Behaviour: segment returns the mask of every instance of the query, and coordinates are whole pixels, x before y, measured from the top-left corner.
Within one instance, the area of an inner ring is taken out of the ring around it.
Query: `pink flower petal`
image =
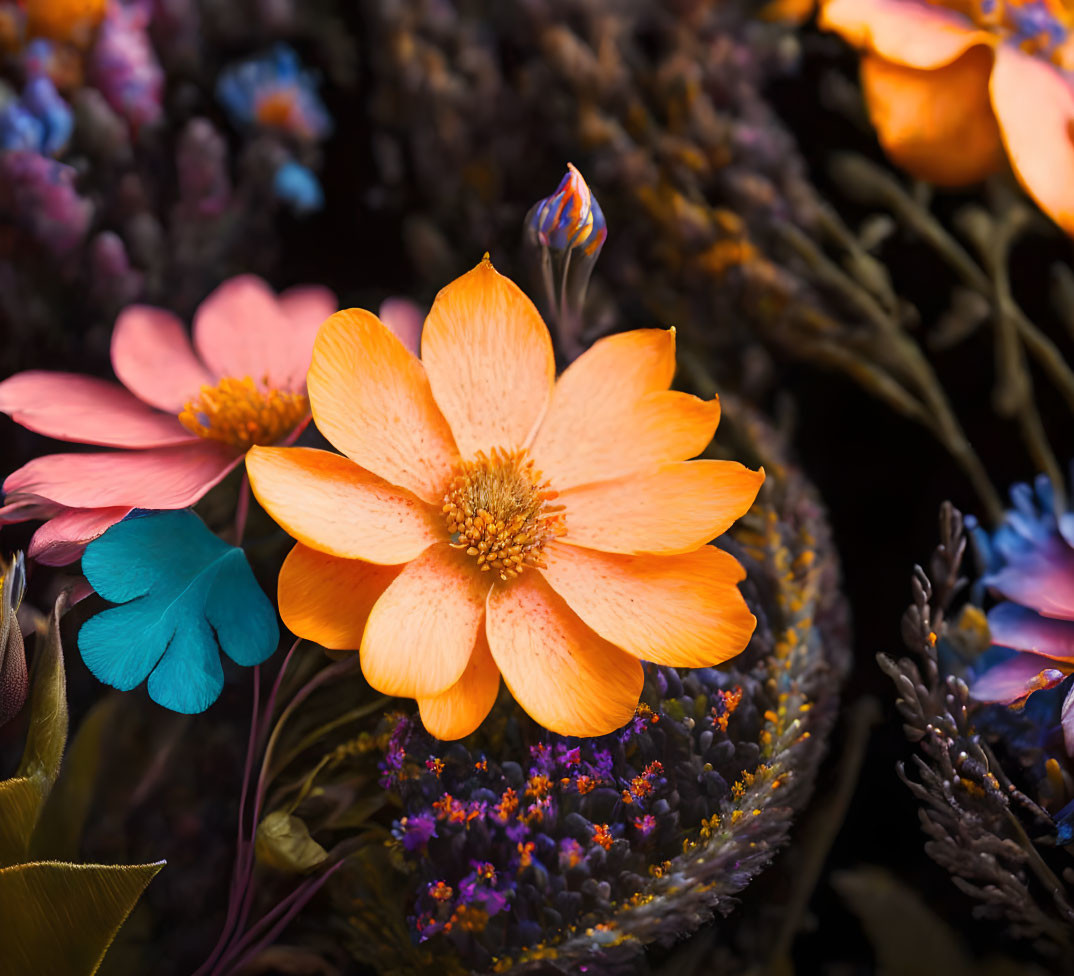
[[[401,340],[405,347],[415,355],[419,356],[420,340],[425,317],[425,313],[418,304],[408,299],[394,297],[386,299],[379,307],[378,318]]]
[[[129,506],[97,509],[68,509],[48,521],[35,532],[27,551],[28,556],[45,565],[54,566],[66,565],[80,558],[87,544],[131,512]]]
[[[118,384],[97,378],[66,373],[39,371],[29,371],[17,374],[0,383],[0,410],[28,429],[57,439],[104,446],[135,448],[161,447],[194,441],[198,438],[182,426],[176,417],[159,413]]]
[[[141,451],[50,455],[34,459],[10,475],[4,483],[4,491],[35,494],[71,508],[99,508],[124,506],[153,509],[177,509],[192,505],[239,463],[243,456],[230,447],[209,441],[200,440],[192,444]]]
[[[202,386],[215,383],[215,379],[196,356],[185,328],[178,318],[165,310],[143,305],[135,305],[127,308],[119,315],[112,334],[111,351],[113,370],[122,383],[145,402],[171,413],[178,413],[186,403],[195,397]]]
[[[289,323],[289,330],[280,337],[281,346],[286,346],[286,354],[293,367],[287,388],[295,391],[305,389],[307,372],[310,364],[314,340],[323,322],[338,310],[338,302],[334,293],[328,289],[320,286],[296,286],[281,293],[278,302]]]
[[[197,311],[194,322],[194,342],[199,355],[218,377],[250,378],[267,387],[290,389],[302,386],[310,356],[305,351],[301,357],[295,351],[303,345],[292,334],[292,322],[275,294],[263,280],[253,275],[242,275],[225,282],[206,298]],[[298,316],[308,323],[308,302],[304,301],[306,307]]]
[[[1042,616],[1025,607],[1015,603],[1006,602],[998,605],[989,612],[988,619],[992,642],[997,645],[1030,652],[1052,658],[1074,662],[1074,621],[1070,621]]]
[[[1059,668],[1047,667],[1048,660],[1033,654],[1026,653],[1017,655],[989,669],[974,681],[970,690],[973,697],[982,702],[995,702],[1009,704],[1021,704],[1033,692],[1053,687],[1065,678],[1066,672]]]
[[[998,571],[985,577],[984,582],[1007,599],[1031,608],[1046,616],[1074,620],[1074,551],[1057,534],[1035,547],[1031,554],[1015,558]]]
[[[5,505],[0,506],[0,525],[14,524],[37,519],[49,519],[62,512],[64,507],[54,502],[29,493],[5,492]]]

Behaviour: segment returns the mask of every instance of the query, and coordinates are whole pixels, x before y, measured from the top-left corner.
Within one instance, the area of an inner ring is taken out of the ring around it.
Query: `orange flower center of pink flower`
[[[304,420],[309,410],[309,399],[303,394],[274,389],[262,390],[250,377],[241,379],[224,378],[215,386],[203,386],[198,397],[186,403],[178,418],[186,429],[206,439],[220,441],[244,451],[255,445],[267,446],[280,442]]]
[[[443,514],[452,545],[474,558],[481,571],[494,571],[505,582],[518,576],[526,566],[542,567],[541,550],[548,541],[564,534],[566,529],[562,506],[550,504],[557,495],[542,478],[525,451],[493,449],[489,456],[480,451],[473,460],[461,462],[455,469],[452,481],[444,497]]]

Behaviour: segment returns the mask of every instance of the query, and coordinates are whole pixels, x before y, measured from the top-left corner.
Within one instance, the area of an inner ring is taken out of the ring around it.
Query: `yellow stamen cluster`
[[[241,379],[223,378],[215,387],[203,386],[198,397],[185,405],[178,418],[185,428],[204,438],[229,444],[244,451],[255,445],[272,445],[282,440],[300,424],[309,411],[309,401],[305,395],[276,389],[262,390],[250,377]]]
[[[551,490],[524,450],[509,452],[495,447],[488,456],[480,451],[473,460],[463,462],[456,467],[453,479],[444,497],[443,513],[452,545],[475,558],[482,571],[494,571],[505,582],[518,576],[524,566],[544,566],[540,553],[546,542],[566,532],[562,506],[550,505],[557,493]]]

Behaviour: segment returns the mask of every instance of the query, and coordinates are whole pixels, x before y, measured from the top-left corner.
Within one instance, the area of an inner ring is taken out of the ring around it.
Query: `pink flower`
[[[34,536],[27,554],[49,565],[62,565],[79,558],[85,545],[135,508],[180,509],[194,504],[243,460],[249,447],[290,442],[310,420],[305,380],[317,328],[337,307],[335,296],[325,288],[308,286],[290,289],[278,296],[260,279],[246,274],[223,283],[201,304],[194,318],[193,345],[182,323],[168,311],[137,305],[126,308],[116,321],[110,350],[113,368],[121,383],[76,374],[33,371],[19,373],[0,383],[0,410],[30,430],[57,439],[120,450],[45,455],[29,462],[4,480],[0,524],[47,518]]]

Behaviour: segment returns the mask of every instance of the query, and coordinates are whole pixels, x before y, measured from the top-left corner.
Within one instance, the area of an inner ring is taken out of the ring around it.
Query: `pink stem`
[[[234,531],[235,537],[234,545],[242,546],[249,509],[251,492],[248,477],[244,471],[239,491],[239,495],[236,510]]]
[[[196,971],[195,976],[201,976],[209,971],[223,951],[233,930],[239,905],[239,880],[245,858],[244,822],[247,797],[249,793],[257,731],[259,724],[260,665],[255,665],[253,672],[253,703],[248,744],[245,760],[237,828],[236,852],[229,894],[228,911],[224,927],[218,940],[209,956],[200,968]]]
[[[318,672],[298,691],[285,708],[274,728],[265,749],[254,799],[254,832],[258,823],[268,784],[268,773],[275,745],[286,721],[302,702],[320,686],[353,668],[356,657],[350,657]],[[245,890],[242,897],[237,931],[242,931],[252,907],[255,886],[252,882],[255,863],[255,853],[253,843],[248,848],[247,868],[245,874]],[[265,728],[270,720],[279,684],[279,677],[266,707]],[[297,640],[284,664],[284,669],[298,644]]]
[[[233,946],[220,962],[213,976],[223,976],[239,970],[258,953],[274,942],[286,927],[337,870],[342,866],[343,862],[339,861],[317,878],[306,881],[257,922],[241,940]],[[284,909],[286,911],[263,938],[258,939],[259,931]],[[233,958],[242,952],[238,959]]]

